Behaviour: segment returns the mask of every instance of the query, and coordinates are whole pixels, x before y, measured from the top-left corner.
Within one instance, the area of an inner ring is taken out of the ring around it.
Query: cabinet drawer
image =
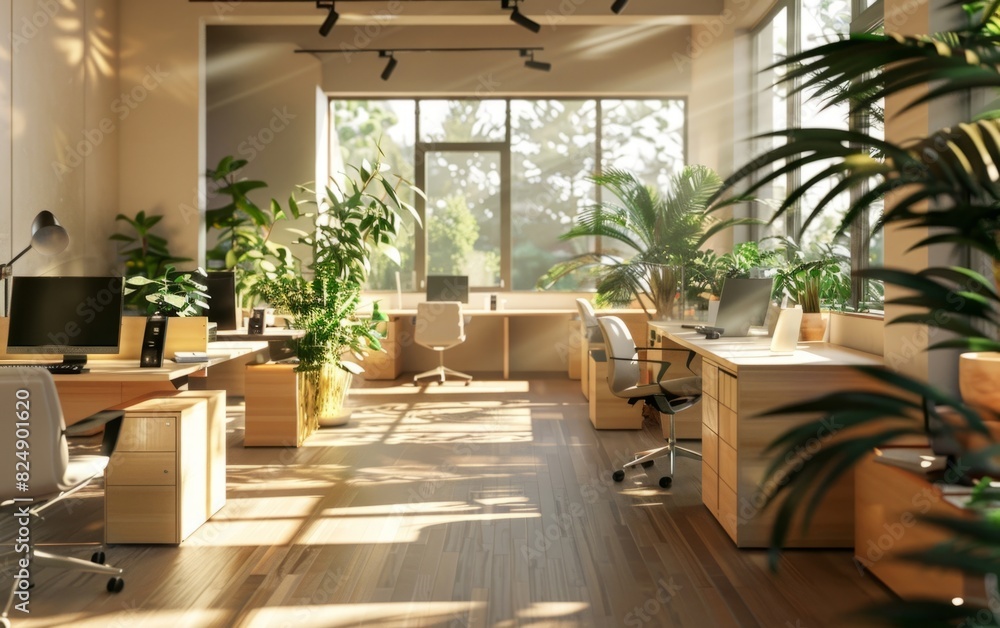
[[[159,485],[172,486],[176,484],[176,461],[174,452],[117,452],[112,456],[106,471],[106,481],[108,485]]]
[[[719,403],[718,406],[718,433],[721,440],[735,446],[737,443],[737,413],[733,410]]]
[[[737,481],[738,477],[737,466],[737,453],[735,448],[723,441],[719,443],[718,454],[718,470],[720,481],[726,484],[732,489],[737,488]]]
[[[719,433],[719,402],[713,397],[703,396],[701,401],[702,411],[702,420],[703,424],[713,431]]]
[[[737,540],[738,527],[737,510],[737,496],[735,492],[723,482],[720,481],[718,485],[718,518],[723,527],[735,543]]]
[[[718,470],[718,456],[719,438],[716,433],[703,424],[702,429],[702,447],[703,461],[708,467],[717,472]]]
[[[127,412],[124,418],[116,450],[120,452],[137,451],[175,451],[177,418],[172,416],[167,417],[159,416],[154,417],[129,415]]]
[[[175,486],[108,486],[106,490],[105,534],[107,543],[164,543],[175,544],[180,542],[178,535],[176,498]]]
[[[737,398],[737,380],[735,376],[724,371],[720,370],[718,376],[718,398],[721,404],[728,407],[734,411],[738,411]]]
[[[716,518],[718,518],[718,497],[719,485],[718,478],[715,472],[703,461],[702,470],[702,497],[703,503]]]
[[[702,375],[703,396],[709,397],[718,398],[718,380],[719,370],[718,365],[706,360],[703,362]]]

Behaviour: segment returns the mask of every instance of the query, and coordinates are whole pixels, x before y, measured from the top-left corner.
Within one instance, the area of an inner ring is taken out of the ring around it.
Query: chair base
[[[674,414],[668,414],[670,435],[666,445],[658,448],[636,452],[633,460],[622,465],[621,469],[615,471],[612,475],[612,479],[616,482],[624,481],[626,469],[637,466],[647,467],[652,465],[658,459],[665,458],[669,459],[669,474],[661,477],[659,484],[662,488],[668,488],[672,483],[675,467],[675,458],[680,457],[686,457],[696,459],[701,459],[703,454],[690,449],[678,446],[674,433]]]
[[[456,371],[447,367],[439,366],[433,369],[420,373],[414,376],[413,380],[415,383],[422,379],[433,376],[439,379],[440,383],[445,383],[447,376],[451,376],[457,378],[465,380],[466,384],[473,379],[471,375]]]

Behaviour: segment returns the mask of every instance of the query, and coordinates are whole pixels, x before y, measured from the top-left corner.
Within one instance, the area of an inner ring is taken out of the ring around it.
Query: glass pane
[[[635,174],[648,185],[660,188],[666,187],[671,177],[683,168],[685,159],[684,117],[684,101],[676,99],[658,100],[620,100],[608,99],[601,101],[602,115],[602,169],[612,168],[630,171]]]
[[[541,276],[555,264],[582,253],[594,250],[595,244],[593,238],[579,238],[563,242],[558,237],[568,231],[580,209],[594,202],[594,186],[586,178],[595,171],[596,151],[596,102],[592,100],[513,100],[511,104],[511,143],[512,161],[511,184],[513,263],[513,290],[532,290]],[[553,289],[578,290],[586,288],[583,276],[570,276],[559,281]]]
[[[506,102],[502,100],[421,100],[419,104],[420,108],[420,140],[427,142],[464,142],[503,141],[506,137]]]
[[[364,159],[373,161],[378,154],[376,147],[380,146],[384,155],[383,162],[392,168],[391,172],[409,182],[414,181],[415,105],[414,100],[332,100],[330,106],[332,123],[331,138],[330,173],[336,180],[342,181],[344,171],[350,171],[349,166],[361,164]],[[398,272],[401,290],[415,290],[415,222],[406,211],[395,245],[401,254],[401,266],[397,265],[386,256],[376,256],[372,261],[372,267],[366,288],[370,290],[395,290]],[[412,205],[415,199],[412,191],[406,185],[398,188],[402,200]]]
[[[800,46],[802,50],[807,50],[838,39],[849,32],[850,20],[850,3],[846,0],[803,0],[801,13]],[[841,223],[849,205],[849,193],[845,192],[826,205],[818,216],[803,231],[800,238],[800,245],[805,248],[812,244],[828,244],[832,242],[834,232]],[[810,89],[802,94],[800,117],[804,126],[816,128],[828,128],[847,129],[849,122],[849,106],[845,103],[834,106],[824,106],[824,102],[815,97],[815,91]],[[828,176],[821,184],[815,186],[800,200],[799,209],[803,226],[810,214],[839,180]],[[813,162],[803,168],[799,176],[801,181],[806,182],[832,165],[832,161]]]
[[[782,9],[754,35],[755,92],[756,96],[753,121],[753,136],[787,128],[789,124],[787,99],[788,93],[786,85],[779,82],[784,73],[783,68],[764,70],[770,65],[786,57],[788,53],[787,38],[787,9]],[[756,195],[762,199],[782,200],[787,196],[788,184],[787,177],[779,177],[760,189]],[[785,141],[781,138],[766,138],[754,141],[753,152],[758,155],[781,146]],[[760,240],[773,236],[785,236],[784,220],[780,219],[769,225],[760,227]],[[757,203],[753,205],[757,219],[770,220],[773,214],[766,204]],[[778,170],[783,162],[777,162],[771,167]],[[762,168],[761,177],[767,173]]]
[[[500,282],[500,269],[501,161],[499,152],[451,151],[445,152],[434,151],[426,153],[427,235],[427,275],[468,275],[470,287],[498,287]]]

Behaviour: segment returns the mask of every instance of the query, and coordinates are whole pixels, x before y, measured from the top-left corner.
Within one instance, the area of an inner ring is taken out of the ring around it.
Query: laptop
[[[752,325],[763,326],[773,288],[773,278],[727,278],[723,286],[714,327],[723,329],[722,336],[727,337],[746,337]]]

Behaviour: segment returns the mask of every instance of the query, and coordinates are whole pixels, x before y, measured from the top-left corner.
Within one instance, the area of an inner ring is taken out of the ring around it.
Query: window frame
[[[603,101],[678,101],[682,106],[683,118],[679,131],[683,153],[678,158],[680,163],[687,164],[690,147],[689,132],[689,97],[685,95],[661,95],[635,94],[567,97],[555,95],[508,96],[490,95],[489,100],[501,100],[505,102],[505,136],[502,141],[442,142],[421,140],[421,103],[427,101],[470,100],[462,96],[422,96],[414,97],[349,95],[343,96],[332,94],[327,98],[327,111],[331,112],[334,101],[387,101],[414,100],[414,185],[422,190],[426,188],[426,165],[424,160],[427,153],[440,151],[455,152],[501,152],[501,166],[500,267],[500,286],[470,286],[470,292],[531,292],[530,289],[515,290],[513,283],[514,262],[513,217],[511,186],[512,161],[511,142],[512,125],[511,114],[511,102],[517,100],[536,101],[553,100],[569,102],[595,101],[595,139],[593,155],[595,167],[600,172],[605,151],[603,144]],[[426,200],[419,194],[414,197],[414,206],[422,223],[416,228],[414,248],[414,291],[422,291],[426,285],[427,260]],[[389,289],[372,289],[365,287],[366,292],[377,294],[394,292]],[[599,237],[594,244],[596,252],[603,250]],[[600,188],[595,190],[595,202],[601,202]],[[593,287],[568,292],[594,292]],[[331,123],[330,134],[337,132]]]

